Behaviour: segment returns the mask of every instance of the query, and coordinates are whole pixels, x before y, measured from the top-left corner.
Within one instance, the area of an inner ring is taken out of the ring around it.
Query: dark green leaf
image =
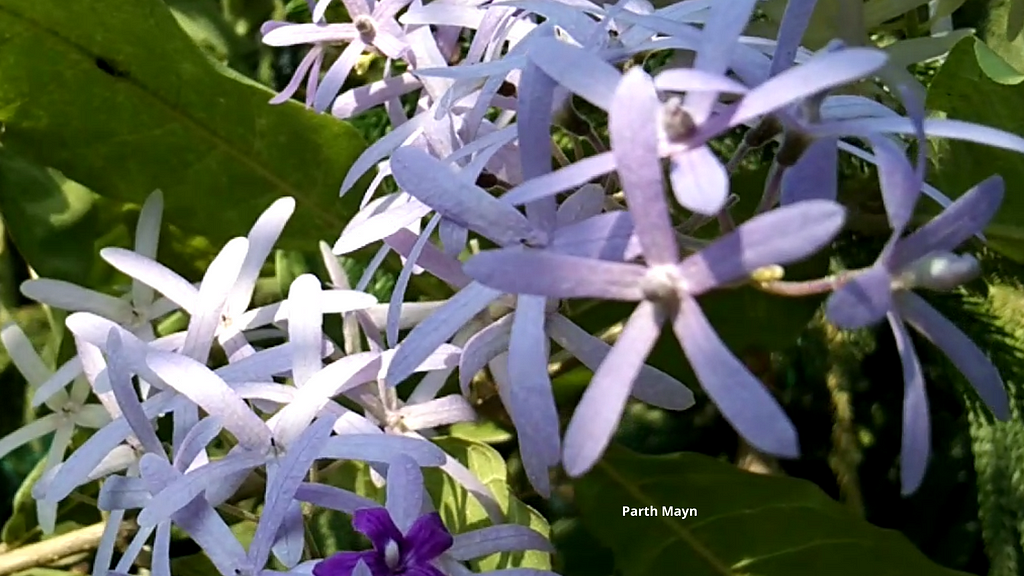
[[[87,285],[96,259],[97,248],[94,243],[100,234],[98,214],[93,208],[98,198],[91,191],[51,170],[45,169],[15,156],[5,149],[0,148],[0,213],[19,252],[29,265],[43,277],[54,278]]]
[[[759,475],[741,471],[730,464],[701,455],[685,453],[657,457],[636,455],[614,445],[595,469],[576,484],[577,503],[585,526],[615,553],[617,568],[626,576],[646,576],[658,574],[685,574],[689,576],[852,576],[953,576],[961,573],[935,565],[897,532],[878,528],[856,518],[812,483],[798,479]],[[631,516],[625,509],[655,508],[656,513],[646,516]],[[665,506],[688,510],[688,517],[666,515]]]
[[[310,248],[316,240],[333,238],[356,209],[360,193],[354,190],[343,202],[337,199],[340,183],[365,144],[350,125],[309,112],[296,102],[271,107],[269,91],[218,71],[187,37],[161,0],[67,2],[63,0],[0,0],[0,119],[5,147],[39,164],[54,168],[97,193],[139,203],[157,187],[165,192],[168,222],[219,241],[245,233],[261,211],[282,195],[297,198],[296,221],[286,230],[284,247]]]

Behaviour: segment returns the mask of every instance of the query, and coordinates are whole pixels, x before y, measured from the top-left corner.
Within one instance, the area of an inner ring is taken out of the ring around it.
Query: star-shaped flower
[[[762,266],[787,264],[805,258],[830,241],[844,223],[844,209],[833,202],[808,202],[767,213],[747,222],[694,255],[681,260],[664,195],[657,136],[659,102],[653,81],[639,68],[628,72],[613,96],[609,124],[615,161],[647,265],[605,261],[537,249],[509,248],[484,252],[468,261],[464,270],[479,282],[513,294],[531,294],[559,298],[596,298],[639,302],[613,348],[597,370],[566,431],[563,459],[567,472],[575,477],[584,473],[596,462],[611,439],[637,376],[664,323],[670,322],[697,376],[724,415],[750,444],[765,452],[792,457],[798,453],[796,432],[776,401],[740,361],[723,344],[701,311],[696,296],[743,279]],[[778,230],[793,231],[783,237]]]

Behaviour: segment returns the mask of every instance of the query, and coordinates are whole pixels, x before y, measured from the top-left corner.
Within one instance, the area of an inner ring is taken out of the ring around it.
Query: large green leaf
[[[270,91],[215,68],[178,25],[161,0],[0,0],[0,121],[4,145],[38,164],[54,168],[98,193],[140,203],[154,188],[164,190],[168,222],[220,241],[246,232],[261,211],[281,195],[297,198],[296,222],[286,230],[285,247],[310,248],[316,240],[333,238],[357,207],[358,191],[341,201],[336,198],[344,175],[365,145],[354,128],[340,121],[311,113],[297,103],[269,106]]]
[[[508,522],[528,526],[548,538],[550,531],[547,521],[535,510],[520,501],[512,493],[507,482],[507,465],[499,453],[489,446],[480,442],[453,437],[435,439],[439,447],[461,462],[492,490]],[[424,469],[425,484],[445,524],[453,535],[485,527],[490,524],[485,510],[467,490],[438,469]],[[495,554],[471,563],[481,572],[507,568],[518,568],[551,569],[550,554],[537,551]]]
[[[991,246],[1005,255],[1018,260],[1024,259],[1024,228],[1021,217],[1024,213],[1024,155],[976,144],[947,140],[938,144],[939,152],[932,181],[950,197],[957,197],[982,180],[996,174],[1003,176],[1007,190],[1001,209],[986,232]],[[928,107],[945,112],[951,118],[983,124],[1017,134],[1024,133],[1024,108],[1020,104],[1024,99],[1024,85],[1002,85],[989,78],[979,66],[975,49],[979,39],[969,38],[957,43],[931,84],[928,93]]]
[[[97,211],[93,209],[97,196],[87,189],[63,177],[58,173],[40,167],[15,156],[5,149],[0,148],[0,212],[19,252],[29,265],[42,276],[64,280],[79,284],[87,284],[96,258],[97,248],[94,243],[100,235]]]
[[[735,466],[701,455],[685,453],[657,457],[636,455],[614,445],[593,471],[576,483],[576,496],[582,519],[589,530],[615,553],[617,568],[626,576],[685,574],[689,576],[864,576],[951,576],[963,574],[932,563],[898,532],[877,528],[854,516],[810,482],[793,478],[764,476],[738,470]],[[688,517],[666,514],[666,507],[688,510]],[[654,513],[631,515],[626,509],[652,509]]]

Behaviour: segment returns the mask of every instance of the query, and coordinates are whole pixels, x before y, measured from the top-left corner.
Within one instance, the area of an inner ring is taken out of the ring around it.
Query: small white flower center
[[[676,267],[668,265],[649,268],[641,282],[641,289],[645,299],[658,304],[671,305],[678,303],[680,290],[683,286],[683,281]]]
[[[384,560],[389,569],[395,570],[399,565],[401,558],[400,550],[396,541],[390,540],[385,547],[384,554]]]

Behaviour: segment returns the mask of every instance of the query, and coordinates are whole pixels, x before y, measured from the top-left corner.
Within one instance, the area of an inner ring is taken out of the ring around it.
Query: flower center
[[[353,21],[354,26],[362,38],[364,42],[370,42],[375,36],[376,27],[373,18],[364,14],[356,17]]]
[[[650,267],[641,282],[641,289],[645,299],[660,305],[675,306],[679,300],[679,291],[683,284],[682,278],[674,265]]]
[[[682,107],[682,100],[678,97],[672,96],[662,106],[662,122],[663,128],[670,141],[677,142],[681,142],[691,137],[696,132],[696,125],[691,115]]]
[[[389,569],[394,570],[399,567],[401,560],[401,554],[397,542],[390,540],[385,547],[384,554],[384,560]]]

